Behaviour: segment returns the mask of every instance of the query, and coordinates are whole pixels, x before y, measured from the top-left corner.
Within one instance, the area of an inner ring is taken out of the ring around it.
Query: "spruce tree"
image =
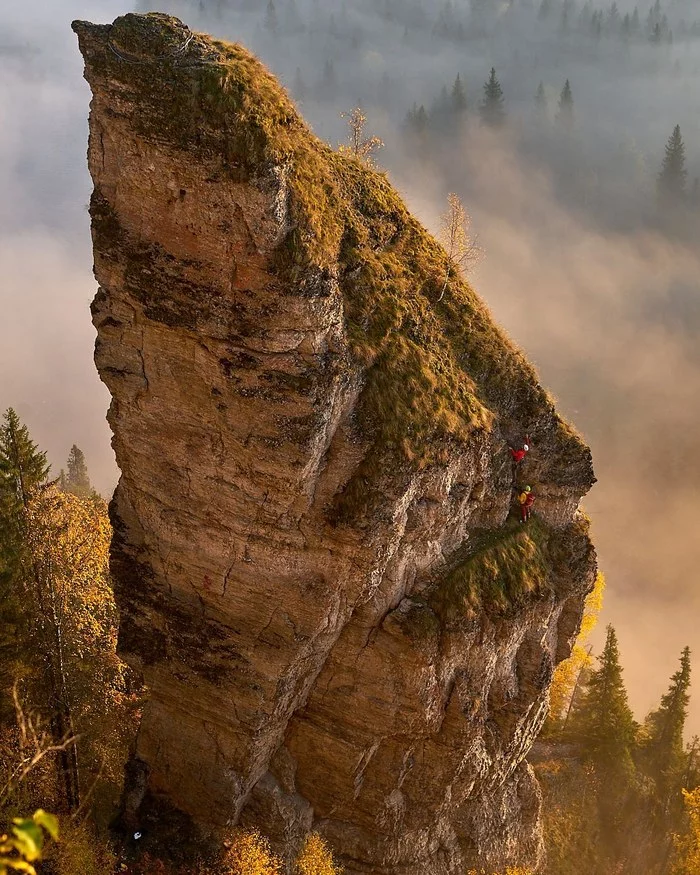
[[[22,546],[25,514],[32,494],[47,479],[49,468],[45,453],[39,451],[37,445],[32,441],[27,428],[20,421],[15,411],[11,408],[5,413],[0,430],[0,576],[11,576],[15,573]]]
[[[93,490],[90,482],[84,455],[80,449],[74,444],[71,449],[67,462],[67,473],[65,477],[65,487],[64,491],[70,492],[81,498],[87,498],[93,494]]]
[[[644,746],[647,760],[651,773],[655,778],[663,796],[670,796],[684,769],[684,747],[683,736],[687,715],[691,677],[690,649],[685,647],[680,658],[680,667],[672,676],[667,693],[662,697],[659,708],[649,714],[645,723],[646,740]]]
[[[27,427],[22,424],[14,410],[10,407],[4,415],[3,422],[0,426],[0,494],[4,504],[8,503],[16,508],[26,506],[32,491],[46,480],[49,469],[45,453],[39,451],[36,444],[31,440]]]
[[[629,775],[632,770],[631,750],[635,741],[636,725],[629,704],[623,680],[616,633],[612,626],[608,626],[605,647],[599,659],[599,667],[590,674],[582,699],[573,716],[573,732],[580,740],[585,751],[598,766],[609,775]]]
[[[547,117],[548,107],[546,94],[543,82],[540,82],[535,97],[535,104],[536,114],[541,121]]]
[[[569,80],[567,79],[560,95],[557,116],[557,122],[565,126],[569,127],[573,124],[574,114],[573,96]]]
[[[480,105],[480,112],[482,120],[487,124],[496,128],[504,122],[505,116],[503,92],[500,84],[497,78],[495,68],[492,68],[489,79],[484,86],[484,97]]]
[[[446,130],[450,125],[452,117],[452,106],[451,99],[446,86],[443,86],[438,97],[433,103],[430,110],[430,120],[433,127],[442,131]]]
[[[320,85],[321,96],[327,99],[331,99],[334,97],[337,86],[337,79],[333,59],[325,60],[322,79]]]
[[[37,488],[46,482],[49,469],[45,453],[40,452],[14,410],[10,408],[5,414],[0,429],[0,718],[11,710],[9,691],[12,685],[16,661],[21,655],[18,648],[18,634],[24,624],[21,606],[21,574],[27,560],[27,513],[30,499]]]
[[[273,0],[269,0],[266,10],[265,17],[265,26],[267,30],[273,33],[276,33],[278,28],[278,20],[276,8]]]
[[[458,117],[462,117],[466,113],[467,107],[467,103],[466,92],[463,85],[460,74],[457,74],[451,93],[451,104],[453,113]]]
[[[685,149],[679,125],[676,125],[667,143],[661,171],[658,178],[658,190],[661,200],[667,204],[682,201],[685,195],[687,172],[685,164]]]
[[[640,28],[640,19],[638,7],[636,5],[632,15],[631,22],[631,29],[632,33],[638,33]]]

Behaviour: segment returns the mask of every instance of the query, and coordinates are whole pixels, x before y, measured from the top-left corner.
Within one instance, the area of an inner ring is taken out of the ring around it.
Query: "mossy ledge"
[[[382,471],[411,472],[444,461],[476,431],[494,430],[508,441],[528,432],[547,447],[552,460],[549,483],[589,487],[594,480],[589,451],[574,430],[557,415],[551,398],[540,385],[533,367],[493,321],[486,307],[466,282],[454,280],[440,301],[441,278],[445,273],[445,253],[431,235],[412,217],[385,175],[329,147],[312,133],[277,80],[244,48],[192,32],[175,17],[153,12],[147,15],[127,14],[104,26],[73,22],[93,77],[119,95],[110,111],[122,106],[138,135],[163,147],[186,151],[212,168],[212,173],[244,182],[261,179],[273,168],[281,169],[288,184],[291,225],[275,256],[275,269],[281,280],[299,284],[311,272],[336,277],[343,295],[347,337],[364,381],[354,420],[371,447],[338,502],[336,519],[361,518],[377,500]],[[109,216],[110,225],[119,226],[118,216]]]
[[[518,611],[529,602],[563,595],[555,592],[556,582],[565,579],[571,567],[593,562],[595,556],[589,537],[589,520],[580,512],[571,523],[563,529],[554,528],[536,516],[525,526],[512,516],[500,530],[473,534],[465,556],[453,558],[452,567],[432,590],[427,600],[431,609],[449,625],[476,617],[482,610],[497,617]]]

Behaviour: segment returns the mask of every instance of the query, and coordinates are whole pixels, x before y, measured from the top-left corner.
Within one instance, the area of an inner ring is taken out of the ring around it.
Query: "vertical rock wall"
[[[553,667],[568,655],[595,572],[595,556],[577,503],[593,482],[589,450],[557,415],[530,366],[499,331],[474,293],[459,282],[438,302],[444,255],[406,210],[384,177],[332,152],[313,137],[273,78],[245,51],[191,32],[176,18],[127,15],[106,26],[74,22],[92,91],[89,163],[95,186],[91,206],[98,292],[93,305],[97,367],[112,396],[109,418],[121,479],[110,510],[115,530],[111,564],[121,616],[120,653],[144,675],[148,696],[125,795],[126,817],[157,827],[176,811],[201,828],[253,823],[290,851],[312,827],[326,835],[350,873],[463,873],[468,866],[537,861],[540,854],[539,788],[524,758],[544,719]],[[513,491],[507,445],[528,432],[535,444],[523,474],[537,486],[539,517],[523,530],[509,516]]]

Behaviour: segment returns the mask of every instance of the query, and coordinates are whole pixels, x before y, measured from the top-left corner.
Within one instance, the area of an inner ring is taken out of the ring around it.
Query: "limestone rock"
[[[328,148],[313,136],[273,77],[246,51],[191,32],[171,16],[128,14],[105,26],[74,22],[92,91],[89,164],[95,187],[91,203],[97,295],[93,304],[97,370],[113,396],[109,416],[121,478],[110,509],[115,531],[111,562],[121,619],[121,656],[142,672],[149,691],[125,794],[126,817],[138,823],[155,811],[154,831],[183,816],[199,829],[254,823],[288,854],[312,827],[325,834],[349,873],[463,873],[471,865],[536,862],[541,852],[539,788],[524,759],[545,718],[552,668],[568,655],[595,572],[595,557],[578,502],[594,481],[589,450],[559,416],[526,360],[501,333],[472,289],[456,280],[439,300],[446,255],[407,210],[385,177]],[[529,433],[534,445],[522,474],[536,487],[538,517],[523,529],[511,518],[512,474],[508,446]]]

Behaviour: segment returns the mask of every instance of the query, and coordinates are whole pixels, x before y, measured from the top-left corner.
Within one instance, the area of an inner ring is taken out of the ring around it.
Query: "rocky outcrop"
[[[98,293],[93,304],[97,367],[112,396],[109,419],[122,475],[110,509],[115,531],[111,561],[121,620],[119,647],[123,658],[142,672],[149,691],[125,793],[126,820],[151,819],[155,833],[169,817],[185,817],[200,830],[253,822],[289,853],[312,827],[326,835],[349,873],[463,873],[468,866],[536,861],[540,853],[539,788],[524,758],[544,719],[553,667],[569,653],[595,573],[595,557],[578,504],[593,482],[590,452],[559,416],[526,360],[501,333],[471,288],[455,280],[441,299],[445,254],[408,212],[385,178],[315,139],[274,79],[245,50],[192,33],[174,17],[127,15],[106,26],[74,22],[92,91],[89,163],[95,186],[91,207]],[[538,517],[524,529],[510,518],[512,470],[507,445],[529,432],[535,444],[522,474],[536,486]]]

